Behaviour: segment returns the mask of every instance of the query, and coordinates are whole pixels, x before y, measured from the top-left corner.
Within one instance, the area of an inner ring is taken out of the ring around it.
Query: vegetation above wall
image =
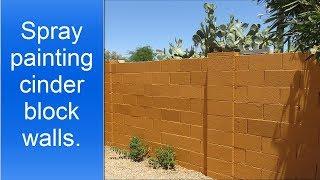
[[[265,23],[269,25],[266,29],[261,29],[261,24],[250,24],[243,22],[231,15],[228,23],[218,25],[215,16],[216,5],[211,3],[205,3],[204,8],[206,15],[205,20],[201,23],[200,27],[195,33],[192,38],[194,45],[189,49],[183,49],[183,44],[181,39],[175,39],[175,43],[169,43],[168,49],[154,51],[150,46],[140,47],[130,53],[129,61],[142,61],[172,59],[195,58],[205,57],[208,53],[217,52],[239,52],[243,54],[268,53],[272,50],[275,52],[296,51],[307,52],[311,54],[309,58],[315,56],[320,62],[320,0],[255,0],[259,3],[265,3],[268,10],[268,17]],[[105,59],[124,59],[122,56],[114,52],[106,52]]]
[[[232,15],[230,17],[230,21],[226,24],[217,25],[215,13],[216,8],[215,4],[205,3],[204,8],[207,15],[205,19],[201,24],[200,28],[193,36],[194,48],[192,45],[190,50],[182,50],[182,40],[176,40],[176,45],[170,44],[169,50],[167,53],[164,49],[158,56],[159,59],[168,59],[173,58],[177,59],[186,58],[195,58],[207,56],[208,53],[217,52],[230,52],[232,51],[245,53],[252,52],[267,53],[269,52],[269,48],[273,43],[270,37],[269,28],[261,30],[261,24],[253,24],[249,26],[249,23],[244,23],[237,19]],[[200,47],[200,52],[195,52],[195,47]]]
[[[237,19],[231,14],[229,23],[225,24],[217,25],[216,20],[215,14],[216,6],[213,4],[205,3],[204,5],[205,11],[207,14],[205,21],[201,24],[201,28],[197,31],[193,37],[193,40],[196,46],[201,46],[201,53],[205,55],[212,52],[227,52],[232,51],[239,52],[261,50],[261,49],[268,53],[269,46],[273,43],[269,39],[269,29],[260,30],[261,24],[252,24],[248,30],[249,25],[248,23],[244,23]]]
[[[320,28],[320,1],[318,0],[256,0],[261,3],[266,3],[268,10],[269,8],[270,17],[266,21],[266,23],[271,23],[271,27],[270,38],[275,44],[275,50],[278,52],[283,52],[285,49],[285,45],[287,45],[287,50],[300,50],[303,52],[309,52],[319,60],[320,60],[320,34],[319,36]]]
[[[124,57],[120,54],[114,51],[105,50],[104,57],[105,60],[121,60],[126,58]]]
[[[265,23],[272,23],[267,29],[261,29],[261,24],[252,24],[244,23],[230,15],[230,21],[226,24],[217,25],[215,13],[216,8],[215,4],[205,3],[204,8],[207,15],[205,21],[201,23],[201,28],[193,35],[194,47],[200,47],[201,52],[195,52],[193,45],[190,50],[182,50],[182,40],[176,40],[176,45],[170,44],[169,51],[162,51],[157,55],[158,59],[176,59],[207,56],[208,53],[217,52],[228,52],[233,51],[245,54],[250,53],[268,53],[272,48],[275,52],[296,51],[309,52],[313,56],[320,61],[320,37],[318,33],[320,32],[320,1],[316,0],[257,0],[258,2],[266,4],[270,14]]]
[[[201,54],[195,52],[195,50],[193,46],[191,46],[190,50],[188,49],[184,50],[182,49],[183,43],[184,42],[180,39],[175,39],[175,44],[170,43],[169,45],[169,49],[168,52],[165,48],[163,51],[159,50],[157,52],[157,58],[158,60],[171,59],[178,59],[189,58],[194,57],[192,58],[197,58],[201,57]]]
[[[143,46],[145,47],[140,47],[135,50],[130,52],[131,56],[130,56],[129,60],[134,61],[147,61],[154,60],[154,59],[156,55],[154,52],[154,50],[149,46]]]

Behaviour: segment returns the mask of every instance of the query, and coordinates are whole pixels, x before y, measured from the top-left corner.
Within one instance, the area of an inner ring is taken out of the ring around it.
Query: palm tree
[[[318,41],[319,37],[318,33],[320,29],[319,25],[320,9],[320,0],[257,0],[258,3],[265,3],[270,15],[266,22],[267,23],[271,23],[271,27],[272,37],[276,44],[275,50],[278,52],[284,52],[284,45],[287,44],[288,46],[287,50],[291,50],[292,46],[299,48],[304,51],[308,48],[309,49],[315,46],[319,46],[320,42]],[[310,42],[312,44],[305,44]]]
[[[259,4],[260,3],[265,3],[269,13],[270,13],[270,17],[266,20],[266,23],[271,23],[271,31],[273,39],[276,43],[275,44],[275,51],[278,52],[283,52],[284,50],[284,44],[286,43],[291,44],[291,36],[287,37],[285,37],[287,32],[289,31],[291,27],[290,23],[295,16],[300,13],[299,4],[294,4],[292,0],[257,0]],[[288,50],[290,50],[290,47],[288,47]]]

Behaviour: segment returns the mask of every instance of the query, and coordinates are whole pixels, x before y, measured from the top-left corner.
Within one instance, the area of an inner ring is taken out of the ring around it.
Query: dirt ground
[[[118,154],[113,151],[108,147],[106,147],[105,152],[106,157],[105,160],[105,175],[106,179],[212,179],[202,174],[202,173],[191,170],[189,170],[177,165],[176,166],[175,170],[165,170],[161,168],[154,169],[148,165],[148,159],[141,162],[134,162],[129,159],[124,159]]]

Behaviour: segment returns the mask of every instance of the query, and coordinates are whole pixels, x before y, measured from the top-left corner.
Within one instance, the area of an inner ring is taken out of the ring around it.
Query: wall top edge
[[[195,58],[181,59],[177,59],[157,60],[143,61],[133,62],[121,60],[106,60],[106,63],[115,64],[130,63],[134,64],[137,63],[153,63],[158,62],[158,63],[162,62],[179,61],[189,61],[202,60],[206,60],[211,59],[215,57],[228,57],[232,56],[239,57],[258,57],[256,58],[262,57],[266,57],[266,58],[270,56],[270,57],[279,56],[285,56],[289,57],[292,56],[301,57],[298,59],[305,59],[311,54],[299,52],[291,52],[279,53],[259,54],[241,54],[238,52],[213,52],[215,53],[210,53],[209,52],[208,57],[200,58]]]

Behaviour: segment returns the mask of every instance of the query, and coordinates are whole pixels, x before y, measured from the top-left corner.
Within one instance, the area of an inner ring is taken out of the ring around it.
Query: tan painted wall
[[[298,54],[283,54],[240,56],[234,53],[210,54],[208,58],[201,60],[172,60],[156,62],[134,63],[119,64],[110,62],[106,64],[106,144],[125,148],[131,136],[140,136],[148,143],[151,149],[162,144],[169,144],[175,147],[179,164],[188,168],[196,170],[218,179],[234,178],[239,179],[277,179],[294,178],[303,179],[307,178],[320,179],[320,144],[319,140],[320,126],[320,66],[310,62],[305,63],[305,56]]]

